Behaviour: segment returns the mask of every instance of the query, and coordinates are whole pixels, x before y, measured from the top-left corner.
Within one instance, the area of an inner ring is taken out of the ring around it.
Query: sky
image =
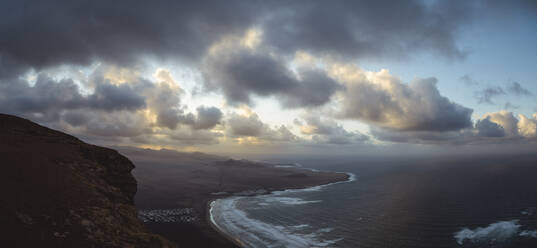
[[[367,154],[371,153],[400,154],[407,152],[428,153],[452,151],[521,151],[534,149],[537,138],[537,6],[536,1],[322,1],[318,0],[302,1],[60,1],[5,1],[0,12],[0,112],[24,117],[46,126],[67,132],[89,142],[109,146],[123,146],[230,154]]]

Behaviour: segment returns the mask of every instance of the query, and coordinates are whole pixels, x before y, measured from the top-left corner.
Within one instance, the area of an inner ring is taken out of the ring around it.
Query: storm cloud
[[[262,26],[268,38],[267,42],[286,53],[290,53],[300,50],[318,54],[337,54],[342,56],[359,57],[406,57],[411,52],[423,49],[429,49],[448,58],[460,59],[465,57],[466,52],[459,48],[455,42],[455,38],[460,27],[470,21],[473,6],[467,2],[461,1],[452,1],[448,3],[439,1],[428,5],[421,1],[355,1],[349,0],[331,4],[326,1],[292,1],[285,10],[275,11]]]
[[[55,1],[39,2],[22,0],[4,2],[0,15],[2,19],[0,30],[0,49],[1,63],[39,69],[60,64],[69,64],[86,65],[97,59],[116,64],[127,65],[139,60],[141,55],[149,55],[164,58],[173,58],[194,59],[200,56],[211,42],[223,34],[243,29],[254,21],[251,4],[243,1],[153,1],[149,3],[142,1],[89,2],[83,1]]]
[[[299,68],[296,73],[288,68],[284,59],[269,53],[241,45],[241,41],[237,39],[230,44],[225,43],[213,49],[204,61],[204,75],[207,88],[221,90],[229,103],[234,105],[243,104],[252,105],[252,96],[259,96],[263,97],[274,96],[278,98],[284,107],[291,108],[320,106],[328,102],[332,96],[341,86],[322,71],[310,68]]]
[[[42,2],[18,0],[4,2],[0,15],[2,19],[0,27],[0,64],[11,69],[1,71],[3,76],[19,72],[14,68],[42,68],[62,64],[86,65],[96,60],[125,65],[131,64],[145,55],[168,59],[198,60],[213,42],[230,33],[242,32],[252,26],[261,27],[267,34],[269,45],[285,53],[305,49],[309,51],[324,53],[328,52],[350,57],[384,56],[388,57],[403,56],[417,50],[433,50],[446,57],[462,58],[466,53],[456,46],[455,38],[460,27],[469,22],[472,6],[462,1],[427,5],[417,0],[401,2],[385,1],[339,1],[337,5],[326,1],[190,1],[115,1],[111,2],[91,1],[71,1],[61,0]]]

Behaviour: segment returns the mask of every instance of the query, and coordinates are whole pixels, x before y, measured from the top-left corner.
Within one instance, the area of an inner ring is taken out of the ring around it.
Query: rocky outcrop
[[[0,212],[0,246],[5,247],[173,247],[174,245],[160,236],[149,233],[138,219],[133,201],[137,188],[136,182],[130,171],[135,167],[129,160],[114,150],[87,144],[72,136],[36,124],[24,119],[13,116],[0,114]]]

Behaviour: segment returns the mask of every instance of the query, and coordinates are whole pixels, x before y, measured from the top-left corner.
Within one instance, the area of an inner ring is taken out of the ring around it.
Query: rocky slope
[[[74,137],[36,124],[24,119],[13,116],[0,114],[0,231],[0,247],[174,247],[172,243],[157,235],[149,233],[137,218],[133,199],[137,189],[136,181],[131,174],[134,165],[126,158],[114,150],[87,144]]]

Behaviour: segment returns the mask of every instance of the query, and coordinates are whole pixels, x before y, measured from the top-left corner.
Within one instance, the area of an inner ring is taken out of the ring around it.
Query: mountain
[[[175,247],[174,244],[158,235],[150,233],[137,218],[136,210],[133,201],[137,188],[137,182],[131,174],[134,164],[114,150],[84,143],[75,137],[39,125],[25,119],[0,113],[0,212],[0,246],[5,247]]]

